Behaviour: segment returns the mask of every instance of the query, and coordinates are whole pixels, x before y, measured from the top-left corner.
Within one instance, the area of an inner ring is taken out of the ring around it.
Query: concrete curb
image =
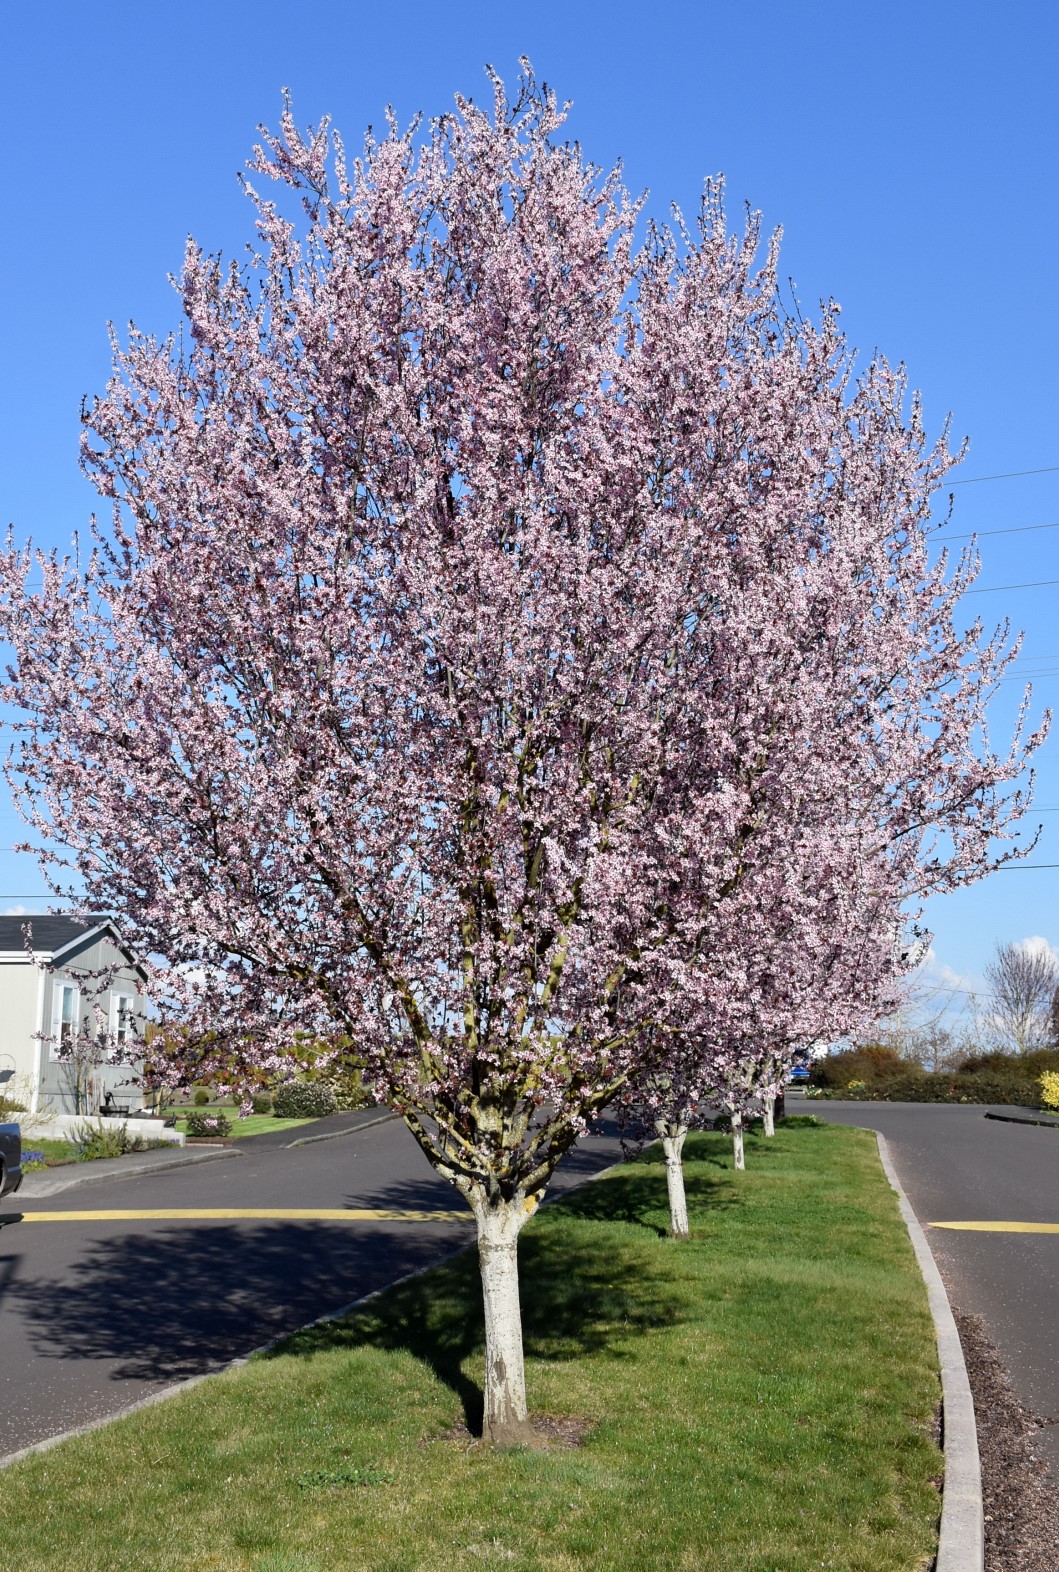
[[[386,1110],[376,1117],[362,1122],[345,1130],[330,1131],[322,1134],[306,1136],[291,1141],[284,1149],[288,1150],[319,1142],[356,1135],[363,1131],[394,1120],[399,1120],[401,1116],[391,1110]]]
[[[985,1119],[1039,1127],[1059,1128],[1059,1120],[1047,1117],[1036,1118],[1017,1115],[1003,1114],[990,1111],[984,1115]]]
[[[890,1158],[887,1143],[883,1135],[875,1131],[883,1169],[898,1198],[899,1204],[926,1287],[934,1325],[941,1372],[945,1469],[939,1542],[935,1572],[984,1572],[984,1514],[975,1413],[964,1356],[944,1284],[924,1232],[909,1203]]]
[[[167,1157],[165,1161],[131,1162],[128,1158],[96,1160],[90,1163],[68,1165],[79,1170],[69,1175],[62,1171],[54,1176],[35,1173],[27,1174],[16,1194],[18,1202],[46,1198],[70,1188],[115,1180],[125,1180],[168,1171],[204,1162],[244,1155],[235,1147],[189,1150],[181,1147],[179,1156]]]

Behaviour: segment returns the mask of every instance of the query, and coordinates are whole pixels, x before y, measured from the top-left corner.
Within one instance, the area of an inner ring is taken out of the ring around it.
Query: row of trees
[[[928,438],[903,374],[876,357],[857,375],[831,306],[813,323],[785,308],[777,282],[777,238],[727,230],[719,184],[708,182],[697,221],[636,231],[641,206],[560,135],[565,111],[527,68],[514,102],[496,79],[491,113],[463,99],[424,136],[393,126],[352,161],[326,123],[301,134],[288,107],[253,159],[258,238],[244,269],[189,246],[179,284],[187,331],[162,342],[132,329],[106,393],[85,412],[84,466],[113,508],[86,560],[10,546],[0,563],[3,630],[15,651],[4,695],[22,716],[8,773],[59,893],[75,887],[158,963],[152,985],[191,1040],[210,1045],[191,1073],[243,1087],[290,1064],[290,1043],[343,1035],[439,1171],[466,1197],[477,1221],[486,1321],[485,1432],[507,1443],[527,1434],[515,1242],[562,1156],[607,1105],[627,1100],[677,1145],[701,1101],[723,1089],[734,1114],[775,1085],[794,1045],[850,1029],[889,1001],[902,967],[903,916],[926,896],[985,874],[1025,804],[1014,784],[1036,736],[994,755],[982,741],[986,701],[1014,652],[957,616],[976,559],[929,561],[930,504],[954,459]],[[177,1052],[164,1069],[174,1082],[189,1073]]]

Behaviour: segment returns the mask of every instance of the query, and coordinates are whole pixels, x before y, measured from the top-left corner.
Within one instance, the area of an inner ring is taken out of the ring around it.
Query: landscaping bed
[[[530,1404],[542,1423],[540,1449],[498,1454],[473,1438],[479,1416],[482,1343],[477,1261],[472,1251],[390,1290],[347,1318],[297,1335],[264,1357],[128,1419],[24,1461],[0,1475],[6,1557],[23,1572],[111,1569],[120,1523],[122,1568],[226,1572],[430,1572],[435,1568],[511,1568],[513,1572],[664,1572],[684,1568],[705,1572],[908,1572],[931,1565],[940,1506],[941,1457],[932,1437],[940,1391],[926,1294],[872,1135],[848,1128],[792,1120],[770,1141],[749,1137],[746,1174],[732,1173],[730,1143],[722,1134],[690,1137],[686,1149],[691,1241],[669,1242],[664,1167],[654,1151],[544,1208],[522,1235],[521,1258]]]
[[[315,1121],[311,1117],[281,1118],[271,1114],[253,1114],[240,1119],[237,1109],[230,1105],[211,1105],[201,1109],[169,1110],[177,1115],[175,1129],[186,1134],[188,1127],[188,1113],[197,1114],[204,1117],[223,1115],[231,1127],[228,1134],[221,1139],[229,1140],[243,1138],[264,1133],[296,1128]]]
[[[93,1120],[85,1118],[85,1128],[89,1138],[83,1142],[65,1139],[29,1137],[22,1145],[22,1165],[24,1172],[28,1174],[74,1163],[113,1158],[163,1148],[173,1149],[173,1143],[128,1136],[119,1129],[101,1130],[93,1127]]]

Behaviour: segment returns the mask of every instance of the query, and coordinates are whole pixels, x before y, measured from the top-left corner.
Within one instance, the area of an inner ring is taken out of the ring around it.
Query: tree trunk
[[[682,1163],[682,1151],[688,1127],[659,1120],[656,1127],[661,1137],[665,1157],[670,1218],[670,1234],[675,1239],[688,1239],[689,1229]]]
[[[734,1169],[741,1172],[745,1169],[744,1148],[743,1118],[741,1112],[734,1112],[731,1117],[734,1158]]]
[[[483,1437],[498,1446],[530,1445],[535,1437],[529,1421],[526,1397],[517,1257],[518,1234],[536,1206],[536,1197],[529,1201],[522,1193],[507,1201],[479,1193],[469,1197],[476,1218],[486,1332]]]
[[[763,1132],[765,1137],[773,1137],[775,1133],[774,1113],[776,1097],[774,1092],[767,1092],[763,1098]]]

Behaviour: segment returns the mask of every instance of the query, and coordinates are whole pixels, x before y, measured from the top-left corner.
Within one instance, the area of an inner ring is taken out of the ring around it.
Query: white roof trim
[[[86,929],[52,952],[37,952],[43,955],[47,953],[50,959],[55,960],[69,950],[82,944],[87,940],[93,939],[102,934],[108,932],[112,933],[121,943],[121,947],[125,948],[117,929],[113,923],[108,921]]]

